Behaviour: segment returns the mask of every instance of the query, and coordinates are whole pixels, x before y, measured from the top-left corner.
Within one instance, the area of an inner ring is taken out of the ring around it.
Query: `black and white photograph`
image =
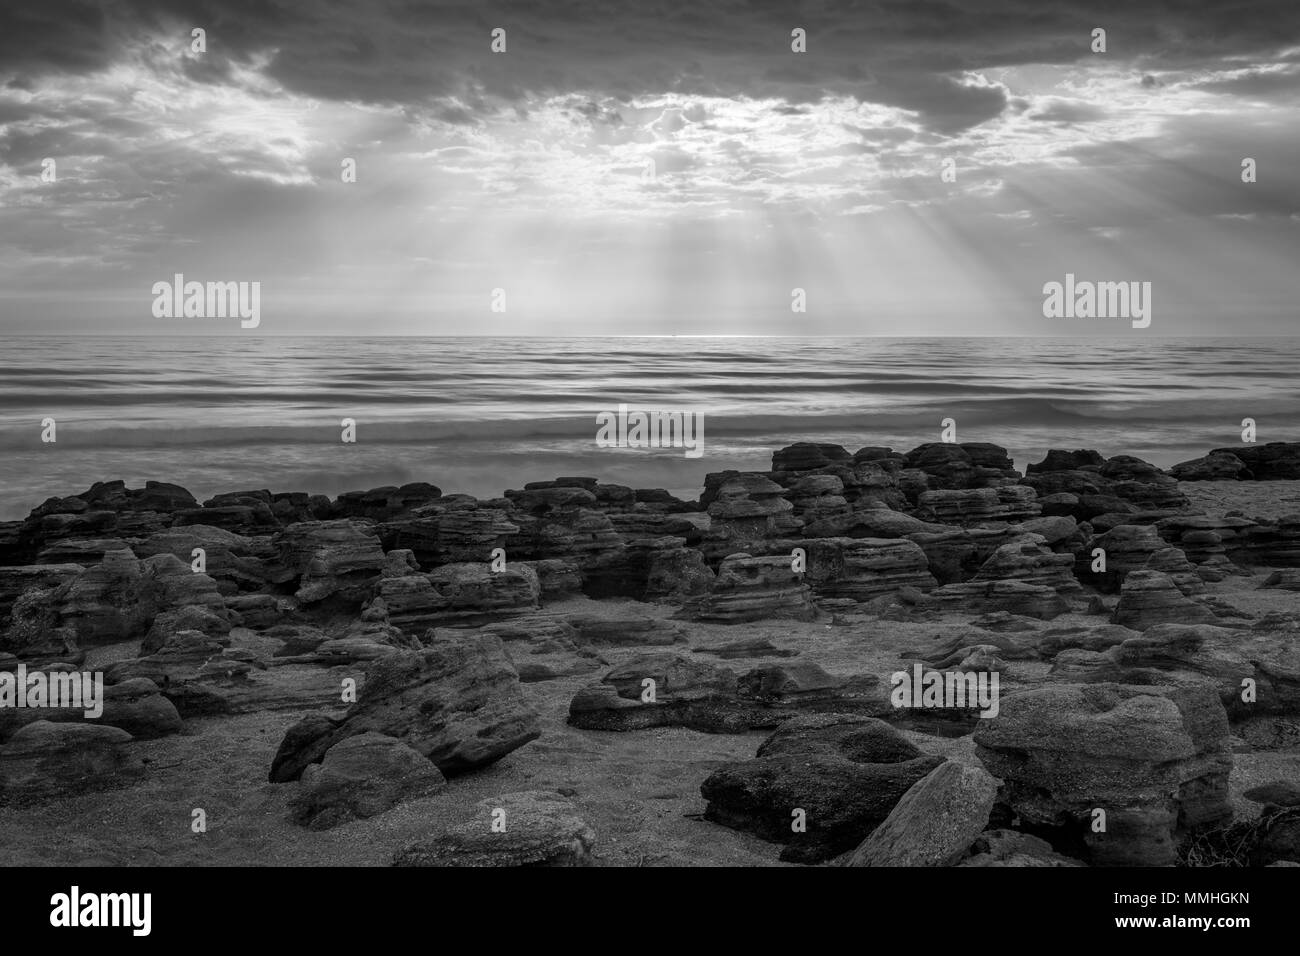
[[[796,888],[812,868],[929,868],[953,896],[1032,867],[1041,893],[1091,870],[1105,893],[1089,914],[1119,937],[1166,926],[1237,941],[1253,921],[1244,882],[1300,865],[1300,9],[1293,0],[693,0],[492,2],[289,0],[14,0],[0,10],[0,878],[20,884],[38,867],[75,875],[24,924],[151,935],[148,893],[113,894],[113,873],[228,870],[383,868],[383,887],[435,887],[447,868],[783,868]],[[1150,901],[1127,876],[1154,868],[1170,883],[1212,869],[1223,883]]]

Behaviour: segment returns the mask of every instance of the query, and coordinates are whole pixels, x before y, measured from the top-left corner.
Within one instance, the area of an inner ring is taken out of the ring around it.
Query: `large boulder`
[[[0,804],[19,804],[66,797],[87,791],[104,789],[129,784],[143,775],[145,767],[140,757],[130,749],[131,734],[119,728],[86,723],[59,723],[42,720],[22,726],[0,749]]]
[[[1177,836],[1186,830],[1217,824],[1232,817],[1227,784],[1232,765],[1227,716],[1215,693],[1207,687],[1151,687],[1106,683],[1050,685],[1005,696],[997,720],[982,721],[974,736],[979,757],[992,774],[1004,780],[1003,797],[1027,827],[1054,828],[1086,845],[1094,863],[1105,865],[1170,865],[1175,861]],[[1094,829],[1094,824],[1104,819],[1104,829]]]
[[[874,830],[845,863],[849,866],[951,866],[962,857],[988,823],[998,790],[998,782],[982,768],[947,761],[909,788],[881,825]]]
[[[541,735],[539,716],[523,696],[517,674],[499,638],[488,634],[468,633],[462,636],[443,635],[434,646],[420,651],[404,651],[384,657],[371,665],[361,697],[340,720],[310,716],[289,729],[273,760],[270,776],[272,783],[298,779],[308,765],[321,761],[330,747],[351,736],[372,731],[398,738],[432,761],[448,776],[488,765]]]
[[[353,820],[373,817],[403,802],[432,794],[445,785],[445,777],[430,760],[401,741],[378,733],[363,733],[342,740],[327,750],[321,763],[309,765],[302,773],[300,789],[293,802],[294,820],[314,830],[328,829]]]
[[[925,755],[888,724],[871,718],[830,713],[797,718],[784,723],[759,749],[754,759],[722,766],[705,780],[700,791],[708,802],[704,818],[726,826],[755,833],[763,839],[783,844],[782,860],[816,864],[858,846],[888,816],[905,792],[944,761],[941,757]]]

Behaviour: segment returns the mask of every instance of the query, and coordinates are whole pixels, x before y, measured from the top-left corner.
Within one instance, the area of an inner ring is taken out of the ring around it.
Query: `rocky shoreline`
[[[1300,442],[1223,448],[1165,471],[1131,456],[1055,450],[1020,474],[999,445],[932,443],[904,452],[803,442],[775,451],[770,471],[711,473],[698,501],[577,477],[542,481],[484,500],[419,483],[328,497],[300,493],[230,492],[200,503],[176,484],[103,482],[0,525],[0,673],[103,673],[104,713],[87,720],[79,710],[0,706],[0,832],[18,862],[37,862],[43,827],[75,831],[55,862],[259,863],[316,862],[405,865],[648,864],[1041,865],[1266,865],[1300,861]],[[968,706],[899,707],[891,697],[891,675],[917,666],[935,676],[998,675],[998,713],[986,720]]]

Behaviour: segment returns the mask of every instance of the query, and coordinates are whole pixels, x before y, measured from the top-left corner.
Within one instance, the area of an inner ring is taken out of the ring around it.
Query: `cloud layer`
[[[458,332],[605,333],[791,331],[790,289],[805,288],[810,312],[798,324],[808,332],[1074,334],[1091,329],[1047,327],[1039,309],[1042,285],[1069,272],[1155,283],[1158,330],[1168,335],[1213,332],[1231,318],[1240,332],[1294,332],[1293,262],[1300,247],[1300,173],[1294,160],[1300,107],[1300,7],[1289,3],[1062,4],[1049,2],[641,3],[628,12],[577,0],[525,4],[62,3],[10,6],[0,22],[0,329],[160,332],[148,311],[150,284],[179,272],[202,279],[262,281],[266,333]],[[507,312],[488,311],[491,289],[507,289]],[[1241,181],[1244,158],[1256,161],[1258,182]],[[340,180],[344,159],[356,160],[357,182]],[[506,52],[491,51],[493,29],[506,30]],[[793,29],[805,31],[807,53],[791,51]],[[191,50],[192,29],[206,31],[206,52]],[[1106,30],[1106,52],[1092,52],[1096,27]]]

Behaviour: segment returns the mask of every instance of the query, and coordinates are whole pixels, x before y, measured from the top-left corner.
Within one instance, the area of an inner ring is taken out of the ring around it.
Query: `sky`
[[[611,335],[656,334],[887,335],[1269,335],[1300,331],[1300,3],[1220,0],[1070,3],[1048,0],[817,2],[531,0],[527,3],[43,1],[0,10],[0,333],[327,335]],[[1151,282],[1151,325],[1140,331],[1119,320],[1044,317],[1044,284],[1077,280]],[[260,282],[260,323],[254,331],[227,317],[155,317],[153,286],[180,273],[187,281]],[[1255,160],[1256,182],[1242,182],[1243,159]],[[792,289],[803,289],[806,312],[792,311]],[[1095,28],[1105,29],[1106,52],[1093,52]],[[804,30],[806,52],[793,51],[793,30]],[[505,52],[493,52],[493,30],[504,30]],[[204,30],[205,51],[194,50],[193,29]]]

